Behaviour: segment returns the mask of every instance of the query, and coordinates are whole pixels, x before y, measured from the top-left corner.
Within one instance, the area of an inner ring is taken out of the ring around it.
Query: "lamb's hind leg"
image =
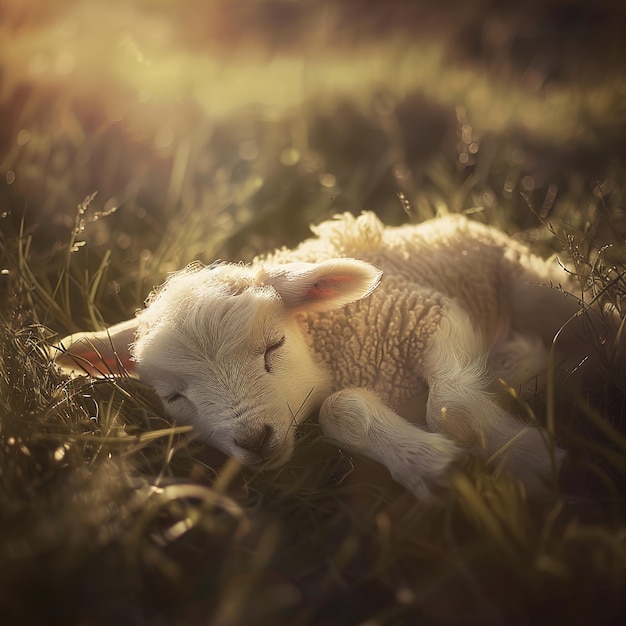
[[[446,485],[449,464],[460,454],[460,449],[443,434],[427,432],[407,422],[390,408],[373,392],[360,388],[352,388],[333,393],[323,404],[320,413],[320,421],[324,434],[332,438],[341,446],[352,452],[364,455],[377,461],[386,466],[395,480],[407,488],[420,500],[428,500],[431,495],[431,487]]]
[[[429,387],[427,410],[427,424],[435,431],[443,433],[478,456],[488,459],[493,463],[497,472],[506,472],[519,478],[532,493],[545,489],[545,481],[553,477],[562,453],[551,446],[547,433],[539,428],[525,424],[515,418],[497,403],[488,389],[490,383],[487,359],[487,349],[481,334],[474,326],[468,315],[454,303],[449,303],[437,329],[430,340],[424,359],[424,371]]]

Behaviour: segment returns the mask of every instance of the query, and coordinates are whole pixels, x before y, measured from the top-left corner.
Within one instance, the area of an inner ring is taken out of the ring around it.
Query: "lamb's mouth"
[[[250,469],[257,471],[274,470],[283,466],[288,462],[292,455],[292,451],[285,447],[280,450],[273,456],[269,458],[260,458],[256,459],[248,457],[242,458],[241,452],[234,456],[243,464]]]

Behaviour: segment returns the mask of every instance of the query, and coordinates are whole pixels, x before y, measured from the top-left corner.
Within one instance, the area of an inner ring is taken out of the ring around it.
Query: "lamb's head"
[[[199,437],[249,466],[278,466],[289,458],[293,450],[296,425],[311,415],[334,389],[329,374],[316,358],[301,318],[307,314],[335,309],[366,296],[378,285],[381,272],[367,263],[350,259],[336,259],[317,263],[296,263],[266,266],[219,265],[215,267],[185,270],[171,276],[149,301],[147,306],[136,318],[101,333],[84,334],[63,342],[66,352],[56,360],[66,367],[72,361],[104,361],[118,359],[158,393],[168,414],[180,423],[191,424]],[[94,350],[86,347],[97,342],[98,357],[94,359]]]

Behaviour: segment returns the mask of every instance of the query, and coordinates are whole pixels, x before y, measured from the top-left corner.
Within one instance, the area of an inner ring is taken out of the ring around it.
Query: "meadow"
[[[613,624],[626,614],[626,98],[621,2],[530,2],[522,9],[512,2],[303,2],[283,0],[186,2],[0,0],[0,615],[6,624],[297,626],[400,626],[418,624]],[[373,462],[350,456],[323,439],[315,422],[301,426],[295,457],[282,469],[256,473],[193,442],[188,429],[170,423],[153,391],[127,376],[105,379],[66,376],[50,360],[55,340],[71,332],[101,328],[130,317],[168,273],[196,260],[250,261],[256,254],[302,240],[310,226],[339,212],[373,210],[388,224],[416,222],[449,212],[463,212],[527,242],[541,255],[556,254],[585,294],[586,348],[597,364],[570,377],[554,363],[548,369],[548,385],[523,402],[509,389],[510,403],[523,418],[547,425],[568,453],[556,491],[537,501],[509,478],[494,478],[478,460],[454,473],[450,490],[435,509],[420,505]],[[610,334],[604,311],[616,309],[622,325]]]

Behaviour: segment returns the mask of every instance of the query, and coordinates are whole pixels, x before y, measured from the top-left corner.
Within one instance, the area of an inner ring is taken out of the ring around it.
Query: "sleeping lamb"
[[[545,261],[497,230],[455,214],[414,225],[386,228],[372,212],[356,217],[346,213],[313,228],[314,238],[254,260],[250,265],[219,263],[206,268],[197,263],[169,277],[134,318],[100,332],[65,337],[56,360],[61,366],[103,375],[122,365],[156,390],[168,414],[181,423],[194,425],[197,436],[251,467],[275,467],[285,463],[293,452],[297,424],[319,411],[322,432],[346,450],[372,458],[386,466],[394,478],[421,499],[428,499],[433,487],[444,485],[451,462],[468,453],[484,457],[496,472],[505,472],[521,480],[529,491],[538,491],[554,475],[563,452],[554,448],[546,431],[515,418],[497,402],[498,378],[515,388],[545,367],[548,346],[563,323],[576,314],[580,302],[556,286],[568,287],[569,275],[555,262]],[[419,421],[420,404],[426,419]]]

